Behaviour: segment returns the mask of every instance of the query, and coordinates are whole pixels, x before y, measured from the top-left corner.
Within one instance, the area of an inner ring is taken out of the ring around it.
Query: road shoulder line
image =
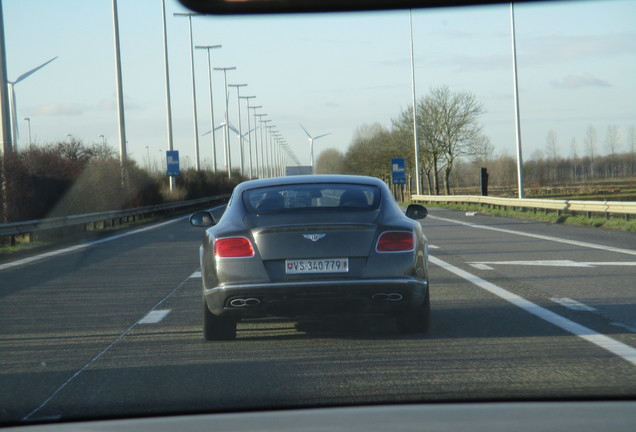
[[[512,304],[535,316],[556,326],[576,336],[580,337],[636,366],[636,349],[597,332],[548,310],[518,295],[504,289],[496,285],[433,256],[428,255],[430,262],[454,274]]]
[[[627,249],[601,245],[591,243],[565,239],[561,238],[538,234],[529,233],[501,228],[465,222],[455,220],[441,217],[428,215],[428,218],[441,221],[454,223],[474,228],[489,230],[534,238],[578,246],[589,248],[598,249],[610,252],[614,252],[623,254],[636,255],[636,250]]]
[[[81,250],[97,245],[132,235],[158,228],[187,218],[186,216],[156,224],[101,239],[64,248],[21,259],[3,264],[0,264],[0,271],[5,270],[39,261],[43,259]]]

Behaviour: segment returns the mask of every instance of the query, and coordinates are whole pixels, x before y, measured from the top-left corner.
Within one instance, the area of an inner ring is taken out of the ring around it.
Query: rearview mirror
[[[411,204],[407,207],[406,212],[406,216],[412,219],[422,219],[426,217],[428,213],[427,209],[424,206],[416,204]]]

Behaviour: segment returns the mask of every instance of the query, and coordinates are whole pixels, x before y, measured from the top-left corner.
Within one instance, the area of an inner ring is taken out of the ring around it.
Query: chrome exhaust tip
[[[251,307],[258,306],[261,302],[261,300],[257,298],[235,298],[229,302],[229,305],[236,308]]]

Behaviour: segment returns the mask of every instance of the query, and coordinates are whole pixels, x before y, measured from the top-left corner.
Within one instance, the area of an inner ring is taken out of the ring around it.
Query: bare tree
[[[480,115],[484,113],[483,106],[472,93],[464,92],[453,92],[447,86],[431,89],[429,94],[418,101],[418,134],[421,141],[420,146],[420,155],[424,171],[429,175],[429,184],[434,194],[439,194],[440,190],[439,181],[439,174],[443,172],[445,193],[450,195],[451,174],[455,161],[462,156],[469,156],[486,155],[493,151],[489,139],[482,132],[483,127],[478,121]],[[412,131],[412,114],[410,109],[404,109],[398,118],[393,120],[393,125],[395,129]]]
[[[586,136],[584,142],[587,153],[590,157],[593,161],[596,153],[597,143],[597,134],[595,129],[593,126],[589,125],[586,131]]]
[[[620,145],[620,128],[616,125],[609,125],[607,130],[606,137],[606,144],[609,151],[610,155],[614,156],[618,152]]]
[[[344,154],[340,151],[334,148],[330,148],[325,150],[320,153],[316,161],[316,174],[342,174],[344,169]]]
[[[553,160],[557,160],[559,156],[557,141],[557,134],[552,130],[550,130],[546,138],[546,152],[549,158]]]

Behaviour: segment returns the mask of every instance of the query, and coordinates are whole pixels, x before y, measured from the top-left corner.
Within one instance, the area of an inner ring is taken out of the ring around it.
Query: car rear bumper
[[[234,314],[238,317],[295,316],[311,316],[338,313],[349,314],[392,313],[415,308],[427,300],[428,282],[414,279],[388,279],[308,281],[256,284],[224,285],[204,290],[203,294],[209,310],[216,315]]]

